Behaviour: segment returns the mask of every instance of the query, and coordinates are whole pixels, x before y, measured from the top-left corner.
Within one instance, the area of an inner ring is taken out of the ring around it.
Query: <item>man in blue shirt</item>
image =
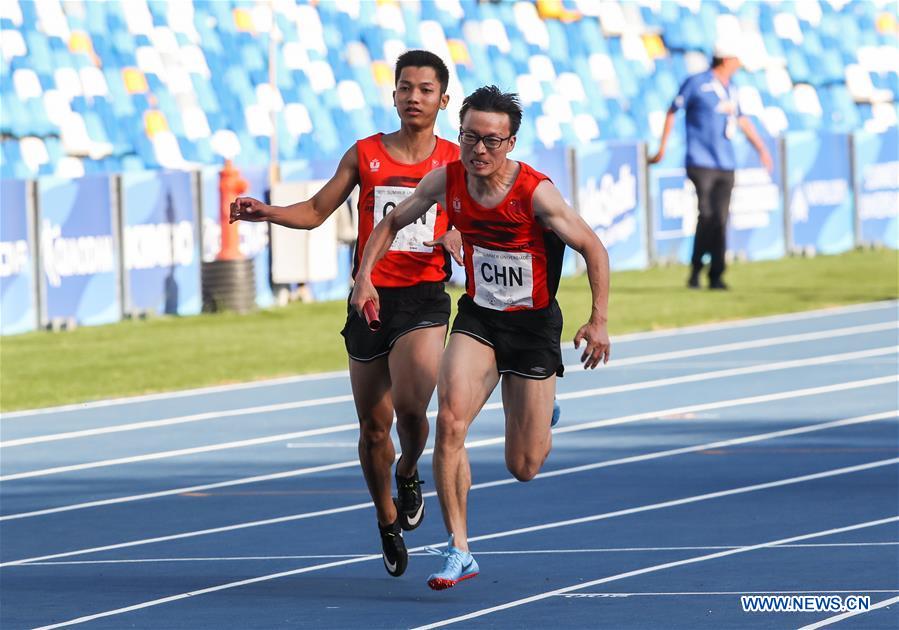
[[[736,164],[735,154],[732,141],[737,128],[741,129],[758,152],[763,165],[771,172],[774,166],[770,155],[749,119],[740,114],[737,91],[731,80],[741,66],[735,44],[722,42],[715,46],[711,70],[691,76],[684,82],[667,115],[658,152],[649,158],[650,165],[659,162],[663,157],[676,112],[683,107],[686,115],[686,172],[696,189],[699,213],[696,228],[692,258],[692,269],[688,284],[689,288],[698,288],[705,253],[710,255],[709,285],[710,289],[727,289],[722,277],[725,267],[726,235],[728,214]]]

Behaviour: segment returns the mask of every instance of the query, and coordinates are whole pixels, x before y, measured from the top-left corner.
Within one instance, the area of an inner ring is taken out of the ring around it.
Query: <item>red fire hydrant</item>
[[[220,213],[221,235],[221,248],[215,260],[239,260],[244,258],[239,249],[238,223],[230,223],[230,204],[239,196],[245,193],[248,189],[248,182],[241,177],[240,173],[232,164],[230,160],[226,160],[220,175]]]

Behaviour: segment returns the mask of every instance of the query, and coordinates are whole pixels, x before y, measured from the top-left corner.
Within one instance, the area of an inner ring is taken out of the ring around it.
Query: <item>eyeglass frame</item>
[[[458,138],[459,142],[467,146],[476,146],[481,142],[483,142],[486,149],[491,151],[499,149],[503,143],[509,140],[515,136],[515,134],[510,134],[510,136],[504,138],[492,135],[482,136],[472,131],[466,130],[460,130]],[[470,134],[478,138],[472,143],[464,142],[462,136],[466,134]],[[495,147],[491,147],[485,142],[489,139],[494,139],[499,141]]]

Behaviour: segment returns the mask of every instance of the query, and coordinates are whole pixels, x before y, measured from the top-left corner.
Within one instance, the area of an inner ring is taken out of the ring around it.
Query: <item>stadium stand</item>
[[[580,145],[598,139],[656,139],[668,105],[684,76],[705,68],[716,37],[738,38],[743,42],[745,70],[738,78],[741,105],[774,135],[790,130],[881,131],[896,125],[899,88],[899,19],[896,2],[827,0],[768,2],[732,0],[539,0],[535,2],[478,2],[474,0],[325,0],[309,4],[284,0],[253,2],[236,0],[112,1],[4,0],[0,5],[2,68],[0,75],[0,171],[4,178],[29,178],[53,174],[71,178],[90,173],[185,168],[232,159],[239,165],[267,164],[274,135],[280,160],[335,159],[359,137],[397,126],[391,103],[393,59],[406,48],[425,47],[451,61],[451,115],[439,117],[439,132],[446,137],[455,137],[458,108],[465,93],[489,82],[520,93],[526,110],[519,146]],[[269,50],[275,50],[274,83],[269,83]]]

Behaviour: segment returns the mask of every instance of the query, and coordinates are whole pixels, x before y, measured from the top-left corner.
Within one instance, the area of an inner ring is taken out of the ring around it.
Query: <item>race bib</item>
[[[498,310],[505,310],[514,306],[533,307],[533,278],[532,255],[524,252],[503,252],[472,246],[472,261],[476,292],[474,302],[482,307]]]
[[[423,242],[434,240],[437,214],[437,208],[436,203],[422,216],[398,232],[390,248],[391,251],[429,253],[433,252],[433,247],[423,245]],[[404,199],[413,194],[414,188],[395,186],[375,186],[374,191],[374,222],[375,226]]]

